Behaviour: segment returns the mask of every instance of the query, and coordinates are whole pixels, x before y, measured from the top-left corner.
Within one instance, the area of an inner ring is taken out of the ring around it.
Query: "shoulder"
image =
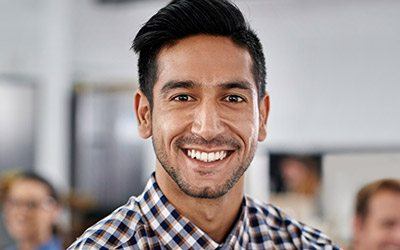
[[[140,210],[136,197],[131,197],[127,204],[118,208],[108,216],[101,220],[91,227],[86,230],[81,237],[80,237],[67,249],[113,249],[128,244],[133,245],[136,243],[137,237],[141,237],[144,231],[146,224]]]
[[[262,203],[246,196],[246,198],[249,216],[249,221],[250,225],[266,225],[265,229],[272,240],[279,244],[283,243],[285,244],[289,243],[300,249],[339,249],[338,247],[333,245],[332,241],[324,234],[319,230],[306,225],[305,224],[294,219],[287,215],[280,209],[270,204]]]
[[[17,247],[14,245],[9,245],[5,247],[4,250],[17,250]]]
[[[38,248],[39,250],[54,249],[63,249],[61,240],[56,236],[54,235],[49,241],[42,245]]]

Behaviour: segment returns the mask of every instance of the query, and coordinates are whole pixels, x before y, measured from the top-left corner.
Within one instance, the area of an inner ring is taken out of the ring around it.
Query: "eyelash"
[[[223,98],[225,99],[222,99],[228,102],[235,103],[240,103],[245,102],[245,99],[242,97],[238,95],[229,95]],[[233,98],[232,97],[239,99],[238,101],[230,101],[229,98]]]
[[[175,96],[171,99],[172,101],[185,102],[193,101],[195,99],[189,95],[185,94],[181,94],[176,96]],[[186,100],[179,100],[180,97],[185,97],[188,99]]]
[[[230,103],[241,103],[246,101],[245,98],[242,97],[238,95],[229,95],[225,97],[224,96],[223,100]],[[172,101],[183,102],[189,102],[194,100],[194,98],[189,95],[185,94],[182,94],[175,96],[171,98]],[[229,100],[229,98],[233,98],[231,97],[239,99],[237,101],[233,101]],[[183,97],[187,99],[185,100],[181,100],[179,99]]]

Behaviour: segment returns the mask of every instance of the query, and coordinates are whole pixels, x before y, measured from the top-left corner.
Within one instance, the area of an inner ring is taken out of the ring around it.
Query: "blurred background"
[[[262,200],[282,206],[291,215],[324,230],[337,241],[346,244],[351,238],[351,221],[354,195],[361,186],[370,181],[385,177],[400,178],[400,69],[400,14],[400,1],[346,0],[331,1],[325,0],[236,0],[238,4],[263,43],[267,61],[268,81],[267,89],[271,97],[271,111],[268,123],[268,139],[261,144],[246,178],[247,193]],[[128,200],[129,196],[139,194],[153,169],[155,158],[150,141],[144,141],[137,135],[132,96],[137,87],[137,56],[130,50],[131,42],[142,24],[168,1],[156,0],[26,0],[14,1],[0,0],[0,175],[6,176],[15,171],[32,170],[44,176],[54,184],[64,198],[64,211],[60,223],[67,234],[66,241],[81,234],[85,228]],[[10,241],[0,225],[0,247]]]

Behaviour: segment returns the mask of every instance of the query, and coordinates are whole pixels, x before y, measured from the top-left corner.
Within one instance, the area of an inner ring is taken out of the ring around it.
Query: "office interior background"
[[[93,209],[95,217],[125,203],[131,195],[139,194],[153,169],[155,158],[150,140],[143,141],[137,133],[132,97],[137,87],[137,56],[129,49],[134,36],[144,22],[168,1],[130,0],[32,0],[14,1],[0,0],[0,175],[17,170],[33,170],[49,179],[61,193],[73,200],[83,199],[97,205],[98,209]],[[268,75],[267,88],[271,98],[271,112],[268,121],[268,139],[259,144],[257,153],[246,177],[246,192],[266,202],[270,200],[270,157],[277,154],[318,155],[321,167],[321,184],[320,199],[324,227],[336,241],[347,243],[351,238],[351,222],[354,194],[364,183],[384,177],[400,178],[400,37],[400,1],[344,0],[333,1],[323,0],[235,0],[259,36],[264,47]],[[67,228],[75,214],[67,206],[62,221]]]

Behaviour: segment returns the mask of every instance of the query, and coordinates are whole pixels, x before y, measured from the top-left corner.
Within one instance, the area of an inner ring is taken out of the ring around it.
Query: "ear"
[[[134,107],[138,124],[138,128],[139,134],[142,138],[146,139],[150,137],[152,134],[151,113],[151,109],[150,104],[147,98],[142,91],[138,90],[137,90],[134,97]]]
[[[267,130],[266,126],[269,113],[270,106],[270,102],[269,95],[267,92],[264,97],[259,101],[259,126],[258,141],[264,141],[267,136]]]

